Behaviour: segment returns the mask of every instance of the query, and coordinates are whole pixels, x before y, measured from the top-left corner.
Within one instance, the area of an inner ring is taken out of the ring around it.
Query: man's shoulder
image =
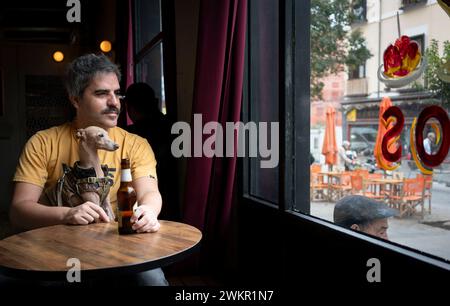
[[[57,138],[62,135],[69,133],[70,133],[70,123],[64,123],[64,124],[56,126],[36,132],[32,137],[33,138],[43,138],[47,140],[55,138]]]
[[[116,140],[129,140],[130,142],[134,142],[136,141],[141,142],[146,140],[142,137],[136,134],[131,131],[128,131],[122,128],[118,127],[115,127],[109,130],[109,136],[115,139]]]

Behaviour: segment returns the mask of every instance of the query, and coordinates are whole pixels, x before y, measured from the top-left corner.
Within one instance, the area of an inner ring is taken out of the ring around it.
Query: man
[[[99,151],[99,161],[116,170],[110,191],[111,203],[114,211],[117,205],[117,193],[120,183],[120,162],[122,158],[130,158],[133,182],[140,208],[132,217],[133,227],[138,233],[157,232],[160,226],[157,218],[161,208],[162,202],[156,179],[156,162],[153,151],[145,139],[116,127],[121,106],[119,99],[120,85],[119,87],[120,73],[119,68],[103,55],[88,54],[75,59],[68,67],[66,83],[69,99],[76,112],[75,119],[71,122],[39,132],[29,139],[22,153],[13,180],[15,184],[10,213],[11,222],[14,227],[24,230],[59,224],[84,225],[95,222],[111,222],[101,207],[91,202],[87,202],[75,207],[50,207],[39,203],[40,196],[46,188],[52,188],[62,175],[62,164],[73,165],[78,159],[78,143],[74,135],[77,129],[95,125],[107,130],[110,138],[121,147],[113,152]],[[161,269],[157,269],[138,274],[140,283],[147,284],[163,285],[167,284]]]
[[[430,132],[427,134],[427,138],[424,139],[423,144],[425,152],[430,155],[433,154],[433,149],[432,149],[435,143],[436,136],[435,136],[434,132]]]
[[[383,239],[388,240],[387,230],[388,228],[388,218],[397,215],[397,211],[390,208],[385,204],[363,196],[356,195],[352,195],[343,198],[336,203],[333,216],[335,224],[348,228],[366,233]]]
[[[129,86],[126,92],[125,104],[127,112],[133,123],[125,128],[127,131],[145,138],[150,144],[155,154],[158,164],[156,169],[158,177],[158,187],[163,199],[164,204],[160,216],[165,219],[178,220],[179,216],[177,198],[177,194],[174,189],[173,173],[176,173],[176,161],[171,153],[171,145],[173,137],[171,133],[171,127],[170,120],[159,110],[159,101],[156,96],[154,91],[147,83],[134,83]]]
[[[348,141],[343,141],[342,145],[339,149],[338,151],[342,167],[343,165],[346,171],[353,170],[353,169],[356,164],[356,157],[353,151],[350,150],[350,142]]]

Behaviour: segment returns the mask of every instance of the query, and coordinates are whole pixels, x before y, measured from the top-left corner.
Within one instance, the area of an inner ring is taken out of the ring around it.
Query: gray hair
[[[69,64],[66,74],[66,87],[69,97],[81,97],[83,94],[85,89],[96,75],[100,73],[115,73],[120,83],[121,74],[117,65],[113,63],[104,55],[87,54],[77,58]]]
[[[398,211],[389,207],[382,202],[359,195],[350,195],[339,200],[335,205],[333,215],[334,223],[341,226],[348,228],[355,224],[365,227],[375,220],[379,219],[388,218],[397,215]]]

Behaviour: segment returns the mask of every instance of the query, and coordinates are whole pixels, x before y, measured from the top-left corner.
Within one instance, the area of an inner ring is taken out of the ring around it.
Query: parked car
[[[358,155],[368,156],[373,154],[374,148],[376,141],[377,133],[377,129],[369,127],[352,127],[351,132],[350,141],[352,150],[356,151]]]

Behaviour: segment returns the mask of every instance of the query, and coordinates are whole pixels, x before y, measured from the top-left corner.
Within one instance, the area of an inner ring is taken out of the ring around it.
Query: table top
[[[374,178],[370,179],[367,179],[367,181],[378,183],[387,184],[398,184],[403,183],[403,181],[402,179],[384,178]]]
[[[47,279],[57,279],[65,275],[73,265],[68,263],[69,258],[75,258],[79,259],[83,276],[97,277],[111,275],[115,273],[135,273],[168,265],[181,259],[190,254],[200,242],[202,235],[198,229],[189,225],[176,222],[161,220],[161,226],[158,232],[126,235],[118,235],[117,222],[105,223],[96,223],[84,226],[60,225],[41,228],[25,232],[8,237],[0,241],[0,272],[8,276]]]

